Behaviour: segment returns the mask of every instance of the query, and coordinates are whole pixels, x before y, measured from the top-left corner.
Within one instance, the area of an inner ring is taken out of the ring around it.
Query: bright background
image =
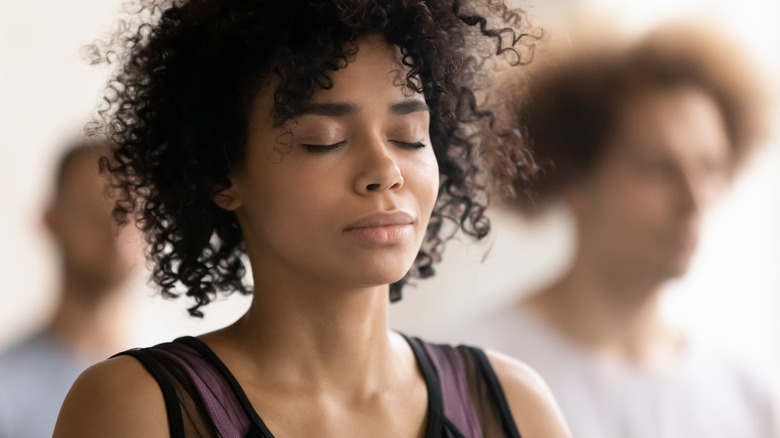
[[[63,140],[78,130],[97,102],[106,72],[87,65],[80,57],[81,46],[107,33],[119,11],[119,0],[40,0],[33,2],[0,0],[0,263],[0,348],[42,323],[53,308],[57,272],[51,246],[41,224],[41,213],[51,182],[51,174]],[[740,177],[708,222],[702,244],[690,274],[673,285],[666,303],[671,317],[694,332],[706,335],[769,371],[780,370],[780,143],[776,134],[756,160]],[[503,212],[494,212],[494,233],[487,245],[456,242],[450,246],[436,278],[407,289],[403,301],[390,309],[393,326],[410,333],[436,337],[446,328],[464,323],[541,287],[564,269],[571,250],[571,227],[565,212],[553,212],[546,220],[529,225]],[[537,0],[538,5],[523,3],[552,34],[565,32],[555,25],[560,14],[587,10],[630,33],[639,32],[669,17],[700,17],[715,21],[744,44],[770,78],[780,78],[780,2],[760,0],[668,0],[642,1],[610,0]],[[239,316],[249,300],[236,296],[208,308],[205,321],[187,319],[184,302],[166,302],[156,297],[140,275],[129,303],[134,312],[139,342],[153,342],[184,333],[197,334],[227,324]]]

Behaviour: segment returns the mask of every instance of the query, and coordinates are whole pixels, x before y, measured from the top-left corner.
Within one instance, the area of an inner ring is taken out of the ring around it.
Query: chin
[[[354,275],[351,282],[353,284],[359,285],[361,287],[374,287],[390,285],[402,279],[407,273],[409,269],[388,269],[385,266],[384,269],[368,269]]]
[[[690,264],[690,260],[680,261],[676,263],[668,263],[667,259],[667,263],[659,264],[656,269],[659,274],[658,277],[664,280],[671,280],[680,278],[684,276],[689,270]]]
[[[370,287],[383,286],[392,284],[402,279],[406,275],[407,271],[405,271],[401,274],[395,273],[382,275],[370,276],[373,278],[365,278],[366,282],[360,282]]]

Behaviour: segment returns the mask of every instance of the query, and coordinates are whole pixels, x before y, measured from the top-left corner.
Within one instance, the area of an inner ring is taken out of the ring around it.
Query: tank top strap
[[[177,393],[176,385],[170,375],[146,349],[132,349],[114,355],[112,358],[124,355],[133,357],[141,363],[158,384],[162,392],[168,420],[170,438],[185,438],[182,416],[182,410]]]
[[[422,346],[438,378],[445,419],[452,424],[457,431],[465,437],[474,438],[484,438],[469,394],[468,383],[461,355],[455,349],[448,345],[440,345],[427,343],[417,338],[412,338],[412,342]]]
[[[482,406],[479,410],[480,420],[484,431],[501,430],[501,434],[485,433],[486,437],[499,436],[509,438],[522,438],[514,419],[502,386],[484,351],[479,348],[471,346],[459,346],[458,350],[462,352],[463,356],[471,359],[463,361],[467,366],[467,374],[471,382],[472,396],[477,406]]]
[[[425,359],[435,371],[441,390],[445,429],[456,429],[446,436],[463,436],[469,438],[521,438],[510,410],[500,383],[485,353],[477,347],[467,346],[453,347],[449,345],[428,343],[416,338],[407,338],[413,349],[425,351]]]
[[[206,437],[244,438],[249,437],[272,438],[266,427],[255,422],[247,408],[248,400],[242,399],[243,391],[236,391],[237,382],[221,362],[213,357],[213,353],[196,338],[184,337],[171,342],[148,348],[128,350],[117,355],[128,355],[138,359],[157,382],[163,393],[169,422],[170,436],[176,438],[181,438],[193,436]]]

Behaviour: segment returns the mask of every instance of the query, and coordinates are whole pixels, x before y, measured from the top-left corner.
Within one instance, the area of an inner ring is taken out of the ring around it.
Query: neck
[[[584,257],[578,257],[571,269],[559,282],[528,301],[529,307],[566,337],[581,345],[598,357],[644,367],[663,367],[675,358],[682,344],[682,335],[666,323],[662,315],[660,303],[663,281],[642,280],[633,275],[622,276],[609,269],[597,269]]]
[[[66,273],[60,296],[60,301],[46,330],[61,341],[72,351],[79,355],[89,358],[100,357],[106,357],[126,347],[125,318],[125,304],[121,287],[108,291],[96,291],[90,289],[91,285],[79,281]]]
[[[389,331],[387,322],[388,286],[349,289],[323,286],[322,282],[308,282],[304,279],[255,273],[255,293],[251,307],[244,317],[221,334],[212,337],[215,345],[235,344],[228,350],[247,352],[253,367],[270,381],[314,391],[331,390],[358,392],[370,392],[378,387],[388,385],[400,368],[398,360],[410,361],[411,355],[395,353],[408,350],[403,340]]]

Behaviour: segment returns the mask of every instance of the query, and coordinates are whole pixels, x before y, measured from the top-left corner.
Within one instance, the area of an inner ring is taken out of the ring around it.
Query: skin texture
[[[238,215],[252,266],[256,290],[249,312],[233,325],[201,337],[228,366],[271,431],[278,436],[340,437],[345,436],[420,437],[424,434],[427,400],[426,388],[408,344],[387,327],[388,284],[404,276],[417,253],[438,191],[438,171],[428,135],[428,114],[421,96],[395,85],[399,67],[398,49],[371,35],[359,41],[355,61],[333,75],[334,88],[315,93],[309,106],[322,108],[321,104],[347,104],[348,114],[306,115],[294,120],[288,131],[271,126],[270,91],[260,92],[251,113],[247,160],[231,177],[231,186],[216,195],[213,201]],[[167,436],[165,412],[158,387],[133,359],[122,357],[92,367],[77,381],[64,406],[54,437],[128,436]],[[491,355],[522,433],[528,437],[568,437],[554,403],[541,382],[525,366],[498,355]],[[376,213],[405,211],[401,226],[353,232],[354,224]],[[311,145],[340,145],[313,153]],[[407,143],[419,143],[424,147],[410,147]]]
[[[648,366],[659,366],[672,360],[683,343],[682,334],[665,325],[661,317],[658,300],[663,283],[685,273],[696,247],[703,218],[728,183],[732,165],[730,146],[722,115],[715,102],[704,92],[693,88],[675,88],[670,90],[640,91],[625,101],[617,127],[609,138],[606,154],[592,173],[563,189],[563,196],[573,211],[578,231],[578,250],[571,269],[560,282],[531,300],[530,304],[564,333],[599,354]]]

